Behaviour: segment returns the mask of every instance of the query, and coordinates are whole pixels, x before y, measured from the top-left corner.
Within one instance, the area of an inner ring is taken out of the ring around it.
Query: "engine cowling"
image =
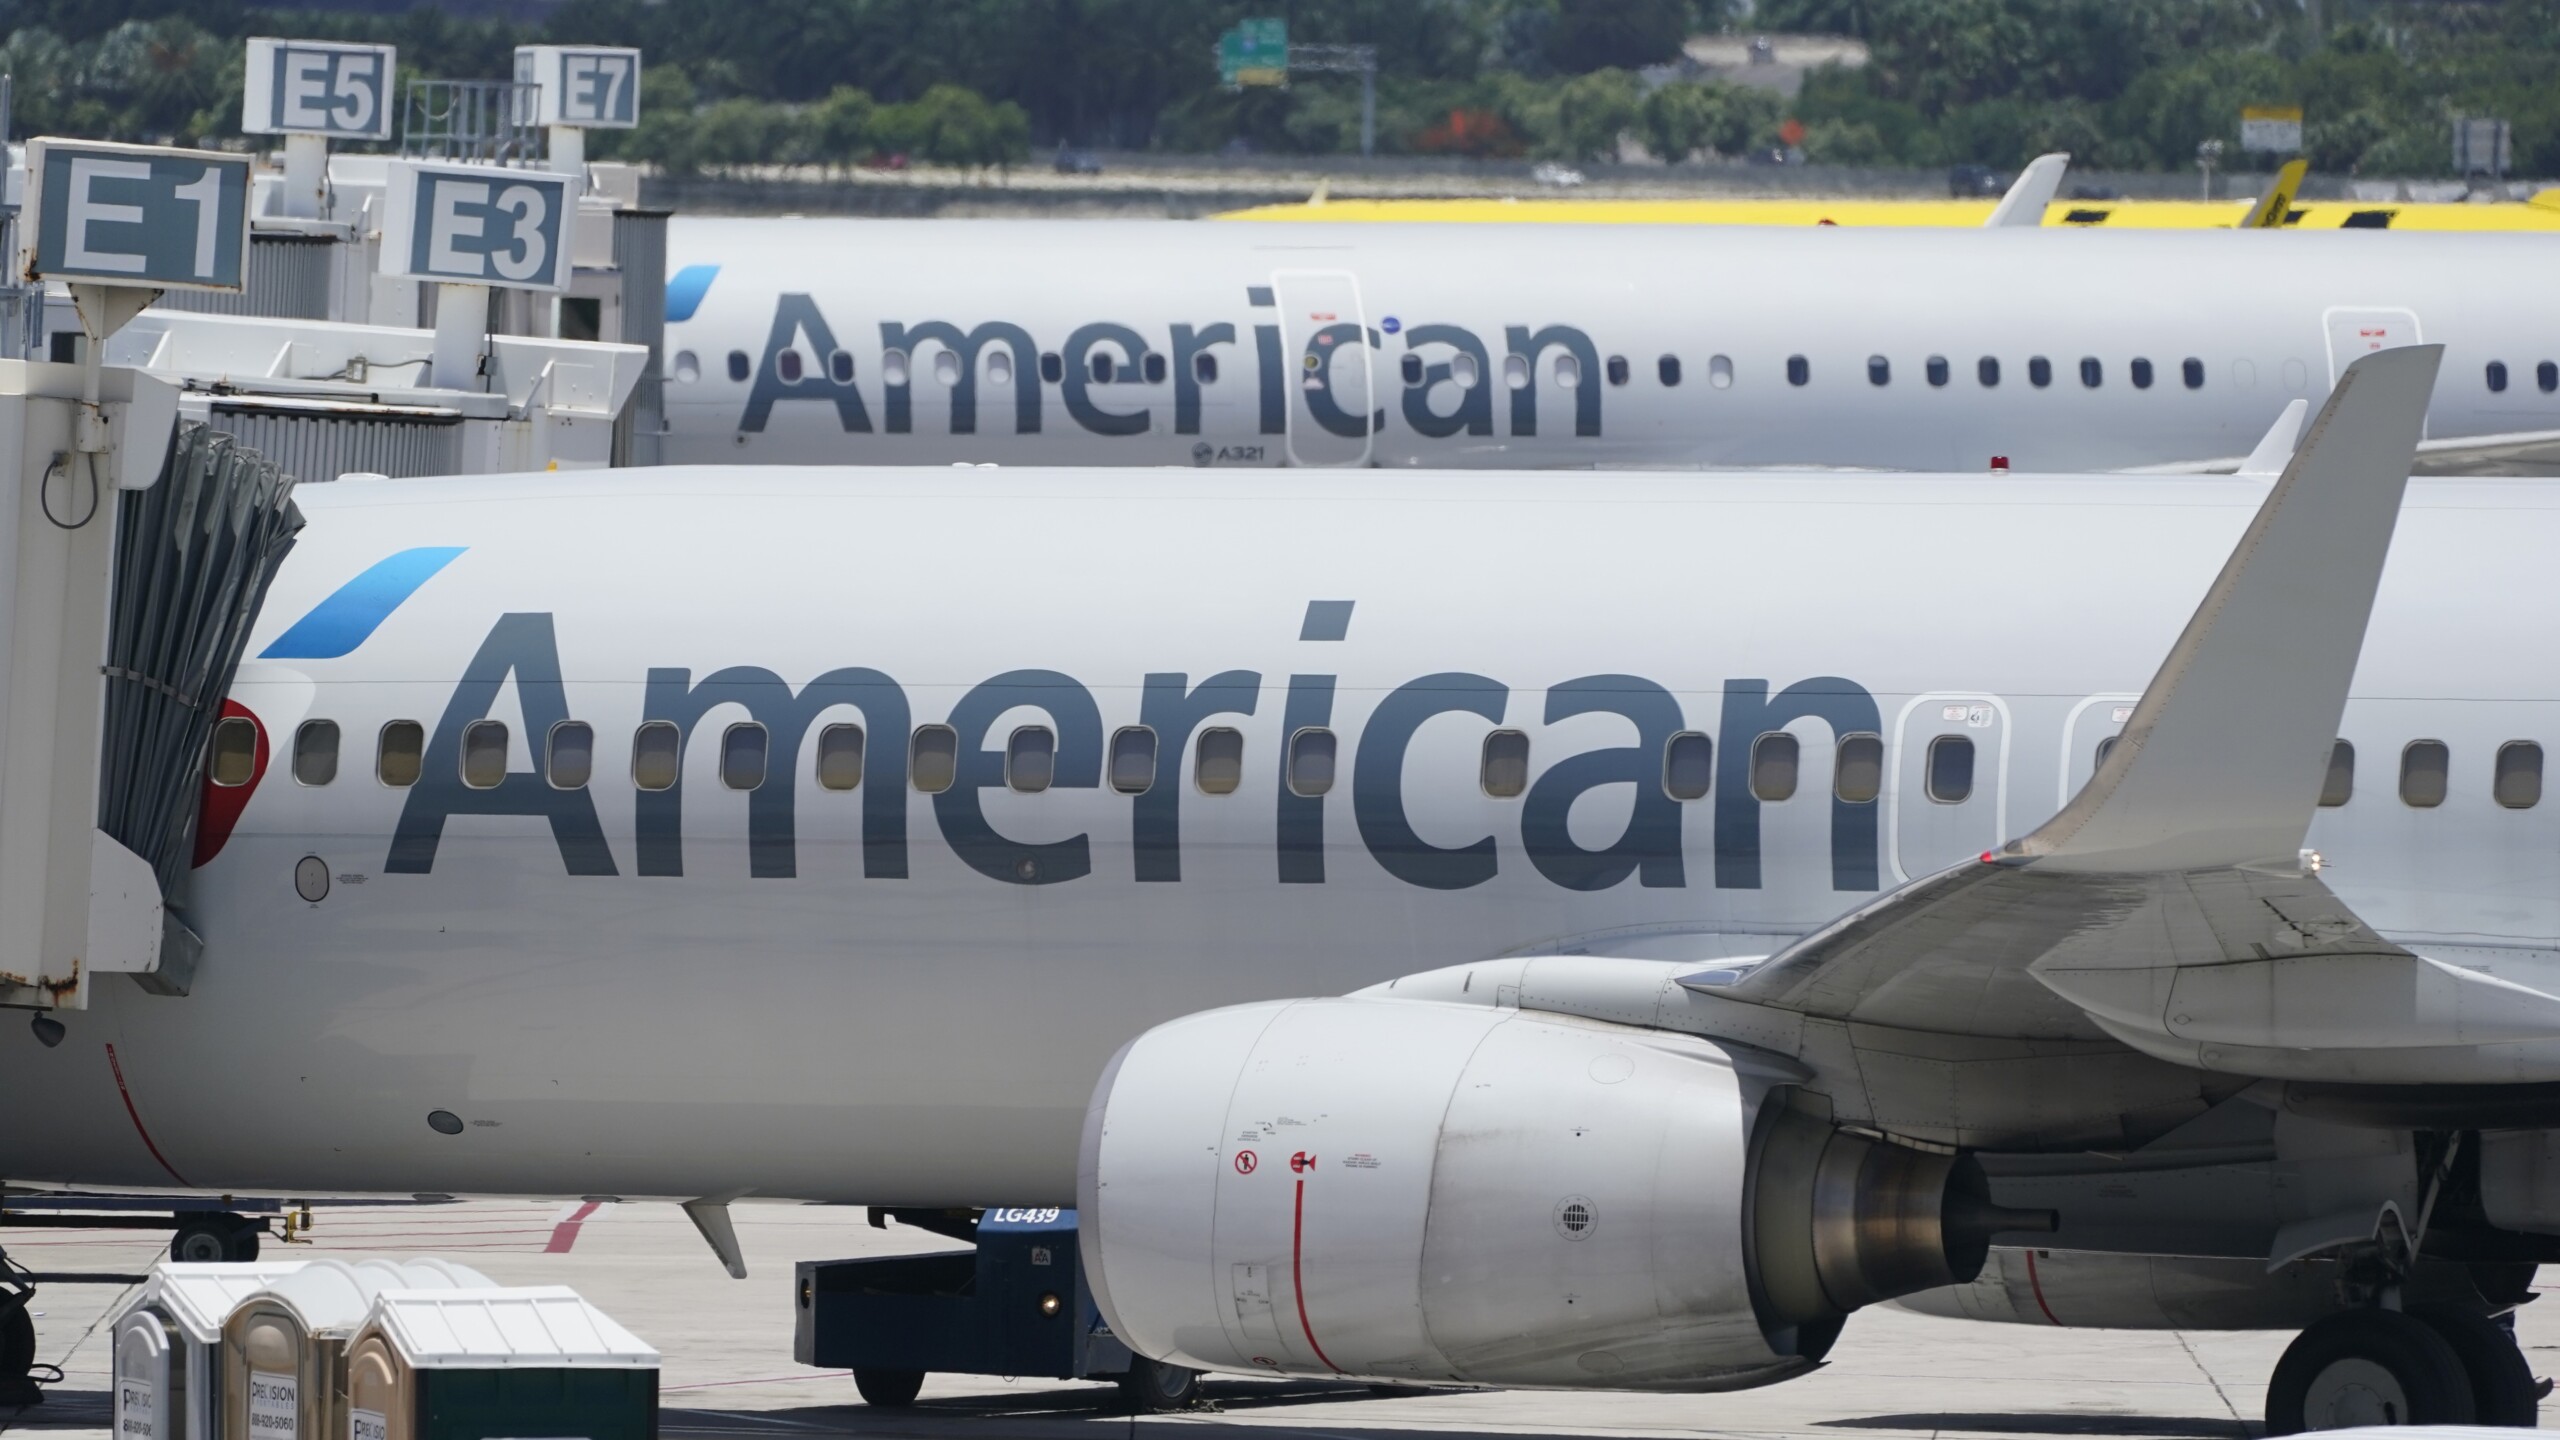
[[[1088,1278],[1114,1332],[1139,1352],[1205,1369],[1531,1386],[1711,1390],[1766,1383],[1812,1367],[1855,1306],[1973,1277],[1992,1231],[2023,1219],[1988,1206],[1972,1161],[1844,1133],[1772,1096],[1784,1079],[1696,1037],[1484,1006],[1355,997],[1260,1004],[1194,1015],[1148,1031],[1114,1058],[1089,1106],[1078,1177]]]

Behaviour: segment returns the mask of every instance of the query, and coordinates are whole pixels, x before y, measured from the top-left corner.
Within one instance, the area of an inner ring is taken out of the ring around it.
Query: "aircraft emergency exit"
[[[2270,1387],[2275,1432],[2375,1419],[2531,1423],[2533,1377],[2495,1320],[2560,1244],[2560,809],[2542,783],[2560,728],[2560,485],[2530,480],[2403,480],[2442,351],[2429,345],[2352,366],[2278,478],[1589,475],[1196,476],[1191,473],[708,469],[317,485],[214,732],[182,920],[204,943],[188,995],[100,983],[53,1039],[0,1032],[0,1087],[42,1097],[0,1134],[10,1180],[292,1193],[346,1190],[1080,1206],[1088,1270],[1116,1335],[1169,1364],[1283,1375],[1704,1391],[1781,1380],[1818,1364],[1855,1308],[1893,1298],[1998,1316],[2020,1243],[2064,1277],[2064,1320],[2303,1328]]]
[[[2427,467],[2476,469],[2560,449],[2560,302],[2545,283],[2553,241],[2535,235],[1728,228],[1662,226],[1204,225],[1154,223],[675,218],[670,231],[665,454],[673,463],[980,463],[1092,465],[1494,467],[1806,466],[1920,469],[2230,469],[2294,398],[2317,404],[2346,365],[2375,349],[2424,341],[2448,347],[2423,446]]]

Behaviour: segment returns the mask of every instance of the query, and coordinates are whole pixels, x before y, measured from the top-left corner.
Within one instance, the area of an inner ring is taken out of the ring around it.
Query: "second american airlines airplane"
[[[2430,345],[2358,361],[2277,477],[1211,476],[1165,471],[688,470],[318,485],[215,731],[184,917],[206,942],[190,995],[102,984],[52,1047],[0,1030],[0,1086],[24,1096],[0,1142],[10,1180],[253,1191],[366,1190],[967,1205],[1077,1203],[1090,1278],[1113,1329],[1158,1370],[1706,1391],[1778,1381],[1818,1365],[1857,1308],[1888,1299],[2033,1323],[2300,1328],[2270,1386],[2268,1428],[2533,1419],[2536,1381],[2498,1321],[2560,1244],[2560,812],[2543,783],[2560,731],[2560,490],[2545,481],[2404,480],[2442,352]],[[912,1399],[911,1374],[866,1377],[866,1394]]]
[[[710,219],[671,222],[665,457],[679,463],[1542,467],[1779,466],[2043,470],[2230,469],[2294,398],[2317,404],[2347,363],[2378,348],[2428,341],[2447,347],[2421,453],[2431,468],[2494,466],[2560,443],[2560,299],[2547,283],[2555,242],[2533,235],[1725,228]]]

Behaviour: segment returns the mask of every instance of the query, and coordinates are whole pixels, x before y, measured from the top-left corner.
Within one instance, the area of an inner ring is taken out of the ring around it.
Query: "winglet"
[[[2156,872],[2244,866],[2294,869],[2316,803],[2368,622],[2443,348],[2430,345],[2393,348],[2362,357],[2347,369],[2138,704],[2120,739],[2088,783],[2052,821],[2003,849],[2002,859],[2057,871]]]
[[[1984,223],[1984,228],[2042,225],[2047,207],[2056,196],[2070,160],[2069,152],[2056,152],[2038,156],[2026,166]]]
[[[2307,160],[2298,157],[2285,162],[2267,191],[2235,228],[2282,228],[2286,222],[2307,170]]]
[[[2307,408],[2307,399],[2297,397],[2291,400],[2248,457],[2241,462],[2236,474],[2273,477],[2281,474],[2294,452]]]

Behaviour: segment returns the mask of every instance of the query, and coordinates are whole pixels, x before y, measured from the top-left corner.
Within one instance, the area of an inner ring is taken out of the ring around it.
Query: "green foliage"
[[[1555,94],[1553,127],[1545,131],[1539,149],[1562,158],[1585,161],[1616,158],[1618,137],[1636,121],[1641,92],[1636,78],[1624,70],[1597,70],[1565,81]]]
[[[1573,0],[1557,8],[1556,21],[1545,40],[1545,51],[1556,68],[1567,73],[1646,66],[1675,59],[1692,23],[1685,0]]]
[[[1638,106],[1637,127],[1652,155],[1675,164],[1702,150],[1728,158],[1773,142],[1782,104],[1774,92],[1729,84],[1677,82],[1657,87]]]

